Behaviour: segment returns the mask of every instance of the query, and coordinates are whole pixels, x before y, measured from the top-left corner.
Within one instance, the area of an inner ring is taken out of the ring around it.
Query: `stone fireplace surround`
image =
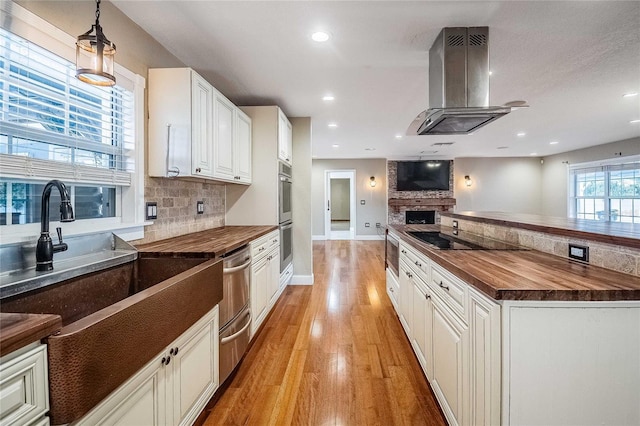
[[[454,165],[452,159],[450,170],[450,177],[449,184],[450,190],[446,191],[439,190],[433,191],[397,191],[397,161],[387,161],[388,203],[388,224],[393,225],[405,225],[406,211],[435,211],[435,223],[439,225],[440,221],[439,212],[452,212],[455,205],[455,200],[453,197],[453,187]]]

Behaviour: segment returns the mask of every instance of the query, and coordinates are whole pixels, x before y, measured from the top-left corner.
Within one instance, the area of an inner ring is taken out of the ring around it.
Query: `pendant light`
[[[116,50],[115,44],[108,40],[104,34],[99,23],[100,9],[100,0],[96,0],[96,21],[89,31],[77,37],[76,48],[76,77],[86,83],[99,86],[113,86],[116,82],[114,75],[114,58]]]

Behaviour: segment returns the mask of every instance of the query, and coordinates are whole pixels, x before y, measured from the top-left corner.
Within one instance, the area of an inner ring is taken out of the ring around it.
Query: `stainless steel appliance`
[[[279,162],[279,181],[278,194],[279,200],[278,204],[279,208],[279,212],[278,216],[280,224],[292,221],[292,168],[283,162]]]
[[[385,233],[386,234],[385,241],[386,239],[385,248],[385,267],[389,269],[397,278],[399,274],[399,242],[396,236],[389,233],[388,228]]]
[[[292,234],[293,230],[292,228],[293,224],[289,222],[280,225],[280,272],[283,272],[292,262]]]
[[[225,256],[223,260],[223,298],[219,305],[220,321],[219,344],[219,379],[222,384],[233,370],[244,354],[248,346],[250,335],[251,316],[250,311],[250,276],[251,254],[248,246],[244,246]]]
[[[292,219],[292,168],[283,162],[279,162],[279,183],[278,194],[279,200],[278,204],[279,208],[280,242],[280,272],[282,272],[292,263],[292,234],[293,230]]]

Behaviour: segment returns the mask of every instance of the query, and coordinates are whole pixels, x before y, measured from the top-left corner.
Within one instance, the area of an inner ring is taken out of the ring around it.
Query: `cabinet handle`
[[[196,173],[201,173],[201,168],[197,168],[195,169]]]
[[[439,286],[447,291],[449,291],[449,287],[444,285],[442,281],[440,281]]]
[[[169,166],[170,154],[171,127],[171,123],[167,123],[167,149],[165,162],[166,170],[167,177],[174,177],[178,176],[180,172],[178,167],[175,166],[171,167]]]
[[[425,294],[425,299],[428,300],[432,297],[428,294]]]
[[[179,350],[179,349],[177,346],[174,351],[174,355],[177,355]]]
[[[415,265],[421,267],[422,267],[422,264],[417,261],[415,261]]]
[[[166,357],[163,357],[161,360],[161,364],[164,365],[165,365],[166,359]]]
[[[169,365],[169,364],[171,360],[171,356],[169,356],[166,358],[166,362],[165,365]]]
[[[171,348],[170,351],[170,355],[174,355],[174,348]]]
[[[406,254],[407,253],[406,250],[403,249],[401,252],[402,254]]]

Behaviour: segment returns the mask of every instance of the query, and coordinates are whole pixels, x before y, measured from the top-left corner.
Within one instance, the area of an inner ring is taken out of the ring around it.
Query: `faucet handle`
[[[62,235],[62,231],[61,227],[57,227],[56,229],[58,238],[59,244],[62,244],[63,242]]]

